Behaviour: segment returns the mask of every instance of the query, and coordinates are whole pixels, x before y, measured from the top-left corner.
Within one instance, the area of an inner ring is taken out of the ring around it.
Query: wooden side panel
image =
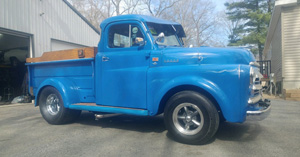
[[[40,62],[56,61],[63,60],[68,60],[84,58],[94,58],[96,53],[97,53],[97,47],[84,47],[86,48],[81,48],[66,50],[57,51],[45,52],[41,57],[33,58],[27,58],[26,61],[27,63]]]

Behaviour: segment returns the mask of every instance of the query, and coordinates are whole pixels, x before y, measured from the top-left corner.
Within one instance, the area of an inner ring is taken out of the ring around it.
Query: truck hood
[[[180,64],[245,64],[249,65],[249,63],[255,61],[255,59],[253,55],[250,51],[244,49],[238,48],[216,48],[206,47],[192,48],[172,47],[168,47],[163,50],[163,60],[164,64],[169,64],[173,63]]]

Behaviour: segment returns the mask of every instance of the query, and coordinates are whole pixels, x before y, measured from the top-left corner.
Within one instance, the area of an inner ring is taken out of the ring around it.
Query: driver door
[[[149,52],[148,46],[144,43],[151,43],[149,42],[144,42],[148,40],[144,34],[139,23],[135,22],[128,23],[113,23],[108,26],[107,36],[108,36],[106,51],[100,54],[101,60],[101,73],[100,80],[96,80],[101,82],[96,90],[97,96],[97,104],[111,106],[131,108],[146,109],[146,81],[147,71],[149,67],[149,57],[147,57],[147,51]]]

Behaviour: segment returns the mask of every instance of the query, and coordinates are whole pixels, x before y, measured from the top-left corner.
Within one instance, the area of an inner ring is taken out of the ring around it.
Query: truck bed
[[[35,96],[37,91],[41,84],[49,79],[64,79],[71,83],[78,93],[80,98],[80,102],[84,102],[89,103],[95,102],[94,81],[94,77],[95,53],[97,52],[97,48],[93,47],[88,47],[84,48],[74,49],[61,51],[45,52],[41,57],[35,58],[27,58],[26,60],[28,68],[29,75],[29,79],[30,93]]]

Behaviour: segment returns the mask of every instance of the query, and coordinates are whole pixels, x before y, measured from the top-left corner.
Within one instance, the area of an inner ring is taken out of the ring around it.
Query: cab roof
[[[100,28],[103,29],[110,23],[118,21],[128,21],[133,20],[140,21],[144,23],[147,22],[163,24],[180,25],[179,23],[174,22],[157,18],[151,16],[143,15],[131,14],[129,15],[123,15],[111,17],[106,19],[100,24]]]

